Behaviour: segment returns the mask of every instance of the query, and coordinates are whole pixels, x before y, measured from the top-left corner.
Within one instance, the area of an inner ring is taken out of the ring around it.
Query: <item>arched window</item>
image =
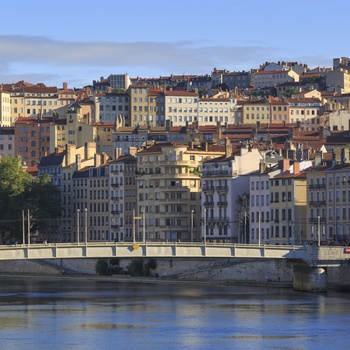
[[[36,152],[34,151],[32,151],[31,154],[32,157],[36,157]]]
[[[32,147],[35,147],[36,145],[36,141],[32,141],[31,144]]]
[[[36,136],[36,132],[34,129],[31,133],[31,136],[34,137]]]

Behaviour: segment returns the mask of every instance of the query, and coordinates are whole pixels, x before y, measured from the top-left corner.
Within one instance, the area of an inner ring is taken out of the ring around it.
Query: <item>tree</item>
[[[59,197],[59,191],[56,187],[52,185],[50,175],[44,174],[31,183],[24,193],[27,197],[28,206],[30,210],[31,216],[31,226],[32,230],[37,231],[35,230],[42,231],[47,230],[53,221],[59,218],[61,214],[61,209]]]
[[[0,162],[0,239],[3,241],[5,237],[14,240],[19,240],[22,235],[22,211],[26,212],[30,210],[31,231],[36,230],[42,230],[47,229],[51,219],[59,218],[61,212],[60,208],[59,195],[58,189],[52,185],[49,175],[45,174],[33,180],[31,177],[22,167],[21,159],[18,157],[6,156]]]
[[[21,160],[19,157],[6,156],[0,160],[0,237],[3,238],[6,233],[10,232],[17,236],[21,229],[21,212],[25,207],[22,196],[25,190],[31,183],[31,176],[23,170]]]

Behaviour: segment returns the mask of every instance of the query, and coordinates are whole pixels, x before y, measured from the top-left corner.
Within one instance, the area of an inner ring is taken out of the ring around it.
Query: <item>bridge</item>
[[[258,258],[281,259],[292,259],[307,260],[307,251],[305,247],[301,246],[258,245],[242,244],[229,244],[225,243],[219,244],[204,243],[152,242],[121,243],[107,242],[101,243],[71,243],[15,245],[0,246],[0,260],[44,259],[67,258],[113,258],[117,257],[122,258],[169,258],[202,258]]]
[[[123,258],[225,258],[248,259],[289,259],[293,264],[294,273],[293,284],[294,289],[312,291],[325,291],[327,286],[327,268],[338,266],[350,266],[350,247],[336,246],[310,246],[272,245],[265,245],[218,243],[158,242],[137,242],[133,243],[111,242],[91,242],[87,243],[63,243],[8,245],[0,247],[0,260],[26,260],[49,259],[69,259],[90,258],[94,259]]]

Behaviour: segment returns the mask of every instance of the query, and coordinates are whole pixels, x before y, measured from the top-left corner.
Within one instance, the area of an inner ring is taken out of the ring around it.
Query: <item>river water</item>
[[[242,286],[160,281],[156,283],[111,282],[104,279],[88,279],[65,277],[55,279],[12,277],[0,276],[0,349],[36,349],[85,349],[225,349],[350,349],[350,294],[331,292],[322,295],[299,292],[283,288]]]

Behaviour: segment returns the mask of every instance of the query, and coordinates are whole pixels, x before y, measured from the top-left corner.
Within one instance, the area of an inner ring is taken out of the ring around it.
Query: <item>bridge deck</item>
[[[238,244],[184,243],[168,243],[164,242],[156,243],[152,242],[140,243],[117,243],[107,242],[105,243],[74,243],[42,244],[0,246],[0,260],[44,259],[69,258],[132,258],[136,257],[161,258],[175,257],[188,258],[258,258],[281,259],[297,259],[306,260],[307,256],[307,251],[305,247],[299,246],[250,245]]]

